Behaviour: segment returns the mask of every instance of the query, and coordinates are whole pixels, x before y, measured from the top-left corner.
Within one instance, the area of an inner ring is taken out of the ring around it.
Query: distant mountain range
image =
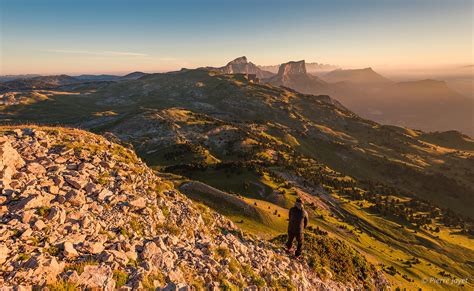
[[[318,77],[308,73],[304,61],[282,63],[277,75],[263,80],[275,86],[285,86],[305,94],[326,94],[335,98],[348,108],[363,117],[387,124],[399,125],[431,131],[459,130],[472,136],[474,132],[473,120],[474,112],[474,100],[463,96],[449,88],[444,81],[426,80],[407,82],[394,82],[382,76],[370,68],[351,70],[337,70],[323,74]]]
[[[0,82],[0,92],[5,92],[15,90],[42,89],[51,89],[63,86],[91,82],[104,82],[113,81],[134,80],[147,75],[147,73],[139,72],[134,72],[123,76],[109,75],[91,75],[91,74],[75,76],[64,75],[51,75],[47,76],[27,75],[20,75],[14,76],[0,77],[0,80],[7,80],[9,81]]]
[[[121,77],[116,75],[111,75],[103,74],[99,75],[83,74],[84,75],[75,76],[76,79],[86,81],[111,81],[116,80]]]
[[[385,85],[389,84],[393,82],[379,74],[369,67],[370,68],[358,69],[352,69],[348,70],[338,69],[324,74],[320,74],[321,78],[326,81],[330,83],[345,82],[350,82],[354,84],[361,85],[365,85],[376,86]]]
[[[314,63],[306,64],[304,60],[281,64],[276,71],[274,66],[259,66],[249,61],[246,56],[242,56],[231,61],[222,67],[206,67],[207,70],[212,70],[226,74],[255,74],[263,83],[267,83],[277,86],[283,86],[305,94],[328,95],[334,98],[351,110],[363,117],[387,124],[391,124],[432,131],[458,130],[470,135],[474,135],[473,117],[474,113],[474,99],[466,97],[449,88],[445,82],[431,79],[406,82],[395,82],[376,72],[371,68],[345,70],[332,65]],[[14,90],[37,89],[51,89],[61,86],[93,82],[113,82],[138,79],[148,74],[141,72],[134,72],[124,76],[108,75],[81,75],[77,76],[59,75],[51,76],[19,75],[17,80],[12,76],[2,76],[0,80],[10,80],[6,82],[0,82],[0,92],[6,92]]]
[[[349,107],[363,116],[380,122],[394,124],[431,131],[441,131],[455,129],[466,133],[472,136],[474,135],[474,99],[466,97],[450,89],[444,81],[430,80],[422,80],[418,81],[402,82],[391,84],[374,91],[370,91],[366,90],[366,97],[358,100],[350,100],[350,97],[339,99]],[[363,103],[367,104],[365,107]]]
[[[20,75],[4,75],[0,76],[0,82],[6,82],[21,79],[28,79],[41,76],[42,75],[36,74],[24,74]]]
[[[474,99],[474,65],[467,65],[459,66],[453,65],[455,66],[446,66],[428,69],[408,69],[388,70],[383,72],[384,75],[390,79],[400,82],[405,81],[414,81],[426,79],[441,80],[445,81],[449,88],[465,96]]]
[[[147,73],[143,73],[143,72],[136,71],[120,77],[117,79],[122,80],[135,80],[147,75],[148,75]]]

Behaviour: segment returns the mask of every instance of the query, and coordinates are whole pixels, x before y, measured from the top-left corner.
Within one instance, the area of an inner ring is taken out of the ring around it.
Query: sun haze
[[[251,56],[256,63],[264,65],[278,64],[290,59],[303,59],[347,67],[371,66],[388,70],[417,67],[472,64],[472,1],[457,0],[453,1],[367,1],[247,1],[132,1],[120,0],[116,1],[0,0],[1,23],[0,74],[12,74],[35,73],[41,74],[122,73],[138,70],[152,72],[176,70],[185,67],[197,67],[207,65],[221,65],[223,61],[241,55]]]

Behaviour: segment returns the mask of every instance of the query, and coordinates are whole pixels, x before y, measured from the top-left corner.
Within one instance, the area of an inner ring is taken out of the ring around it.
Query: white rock
[[[57,276],[61,273],[64,268],[64,262],[59,263],[54,257],[48,257],[44,255],[36,255],[29,259],[23,266],[23,268],[29,269],[32,271],[27,274],[32,278],[32,282],[36,284],[49,284],[57,281]],[[21,274],[16,274],[21,276]]]
[[[145,198],[141,197],[137,198],[129,202],[130,205],[136,208],[145,208],[146,206],[146,202]]]
[[[112,277],[113,273],[111,267],[103,265],[101,266],[92,265],[88,265],[84,267],[84,271],[79,277],[77,283],[79,286],[90,289],[100,289],[108,291],[114,290],[115,286],[115,282]]]
[[[100,242],[87,242],[86,241],[85,246],[86,251],[92,254],[97,254],[101,253],[104,249],[104,247],[102,243]]]
[[[11,252],[9,248],[4,244],[0,244],[0,264],[3,264],[6,260]]]
[[[33,227],[34,229],[39,231],[46,227],[46,225],[42,220],[38,220],[34,223]]]
[[[26,168],[27,172],[36,175],[41,175],[45,173],[46,171],[46,170],[41,164],[34,162],[26,165]]]
[[[78,255],[78,253],[74,247],[72,242],[66,241],[63,245],[63,255],[66,257],[70,258],[77,257]]]
[[[1,172],[4,168],[9,167],[14,169],[18,169],[24,166],[25,164],[24,160],[22,158],[19,154],[12,146],[10,142],[7,137],[0,137],[0,170]]]
[[[97,196],[98,200],[102,201],[113,195],[113,193],[109,190],[105,188],[103,189],[99,192]]]

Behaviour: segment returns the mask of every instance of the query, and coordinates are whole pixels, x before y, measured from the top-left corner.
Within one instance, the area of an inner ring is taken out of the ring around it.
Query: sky
[[[154,0],[0,0],[0,75],[34,73],[42,74],[125,73],[133,71],[158,72],[205,66],[220,66],[237,57],[245,55],[252,62],[263,65],[279,64],[291,60],[334,64],[346,68],[369,67],[390,69],[473,65],[473,0],[467,0],[331,0],[323,1],[241,0],[182,0],[164,1]]]

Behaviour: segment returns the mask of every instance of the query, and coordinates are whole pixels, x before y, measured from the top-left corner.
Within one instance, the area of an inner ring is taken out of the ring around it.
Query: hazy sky
[[[277,64],[290,60],[305,60],[339,65],[345,67],[420,67],[446,65],[464,65],[473,63],[473,0],[467,0],[376,0],[276,1],[191,0],[187,1],[97,0],[0,0],[0,74],[39,73],[123,73],[137,70],[146,71],[164,71],[208,65],[219,66],[236,57],[244,55],[257,64]]]

